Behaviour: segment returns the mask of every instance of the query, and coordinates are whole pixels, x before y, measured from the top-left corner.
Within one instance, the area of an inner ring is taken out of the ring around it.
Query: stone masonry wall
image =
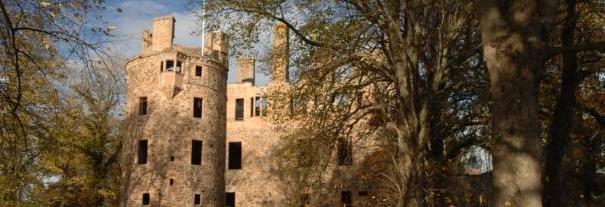
[[[151,206],[193,206],[194,194],[201,194],[202,206],[224,206],[225,133],[226,129],[225,115],[226,89],[226,79],[227,71],[225,67],[212,60],[180,53],[174,49],[168,51],[152,54],[132,60],[127,64],[128,78],[127,116],[134,118],[136,130],[141,131],[140,137],[131,137],[128,149],[135,150],[132,163],[136,163],[136,147],[138,140],[148,139],[148,164],[135,164],[127,176],[128,184],[127,190],[128,200],[125,206],[142,206],[142,193],[150,193]],[[192,165],[190,161],[192,140],[202,140],[202,165]],[[182,62],[182,72],[160,70],[161,62],[167,60],[178,60]],[[193,118],[193,97],[203,98],[203,118]],[[139,97],[148,97],[148,115],[138,115]],[[193,75],[196,64],[204,67],[201,78]],[[169,185],[172,178],[173,184]]]
[[[236,200],[236,206],[255,207],[274,207],[284,206],[286,198],[282,192],[284,187],[280,181],[276,173],[276,168],[273,150],[277,147],[279,135],[273,133],[273,126],[262,116],[252,116],[250,104],[254,107],[254,102],[249,98],[261,97],[265,96],[264,87],[255,87],[248,83],[234,83],[228,85],[227,118],[227,142],[242,142],[242,169],[227,169],[226,176],[226,188],[227,192],[235,192]],[[235,120],[235,100],[239,98],[244,98],[244,116],[243,120]],[[265,113],[261,109],[261,114]]]
[[[172,46],[174,35],[174,25],[175,21],[174,16],[168,15],[166,16],[155,17],[153,20],[152,38],[151,48],[152,46],[153,51],[161,51],[168,48],[171,48]]]

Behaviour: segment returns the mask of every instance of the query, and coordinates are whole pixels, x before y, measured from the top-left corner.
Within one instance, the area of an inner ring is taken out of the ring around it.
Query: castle
[[[206,34],[202,48],[192,48],[173,44],[175,21],[173,16],[154,17],[151,31],[143,31],[142,51],[125,65],[128,77],[126,113],[130,120],[130,137],[125,142],[125,158],[131,165],[125,173],[125,182],[122,193],[126,196],[121,206],[284,206],[289,198],[280,191],[285,187],[274,172],[276,167],[271,158],[270,152],[278,143],[278,136],[271,131],[272,124],[266,120],[268,98],[266,86],[255,86],[255,60],[249,57],[237,58],[237,83],[227,83],[229,51],[228,37],[220,31]],[[288,82],[287,55],[288,28],[279,23],[273,30],[273,76],[269,85]],[[349,191],[336,191],[334,202],[351,207],[353,194]],[[360,190],[358,196],[368,195]]]

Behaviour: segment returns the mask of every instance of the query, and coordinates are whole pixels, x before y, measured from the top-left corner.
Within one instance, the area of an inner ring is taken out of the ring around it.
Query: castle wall
[[[242,165],[241,169],[227,169],[226,174],[226,192],[235,192],[236,198],[236,206],[248,206],[252,207],[257,206],[261,207],[284,206],[285,200],[281,183],[277,174],[273,151],[277,145],[279,136],[273,132],[273,126],[261,115],[265,113],[261,109],[261,113],[257,115],[254,111],[250,114],[250,105],[255,103],[249,99],[255,97],[263,97],[265,94],[264,87],[255,87],[248,83],[234,83],[228,85],[227,118],[227,142],[242,142]],[[243,120],[235,120],[235,100],[239,98],[244,98],[244,115]]]

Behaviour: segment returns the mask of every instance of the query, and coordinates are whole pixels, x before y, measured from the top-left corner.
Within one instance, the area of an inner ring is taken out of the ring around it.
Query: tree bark
[[[595,190],[598,189],[598,183],[599,176],[597,173],[597,165],[598,159],[597,157],[599,149],[595,149],[602,145],[600,141],[596,136],[586,136],[583,138],[588,141],[581,146],[585,151],[583,160],[582,165],[582,172],[581,176],[582,186],[582,194],[584,195],[583,204],[585,206],[597,206],[597,203],[595,203]]]
[[[493,179],[495,193],[492,202],[493,206],[518,206],[533,207],[542,206],[541,189],[542,191],[541,166],[542,147],[538,115],[538,104],[539,74],[544,68],[544,50],[547,31],[556,7],[557,1],[514,1],[508,2],[493,0],[479,1],[480,17],[480,26],[484,57],[487,63],[490,80],[490,89],[493,138],[493,158],[494,162]]]
[[[566,199],[566,194],[564,192],[565,185],[561,176],[561,166],[570,138],[570,130],[574,112],[577,87],[579,83],[578,72],[578,60],[576,52],[571,51],[563,54],[562,82],[560,88],[560,92],[552,118],[551,124],[548,133],[548,137],[545,152],[544,197],[544,206],[554,207],[563,206]],[[576,0],[566,0],[566,5],[567,15],[561,33],[562,48],[566,48],[574,45],[575,37],[575,30],[577,21],[576,4]]]

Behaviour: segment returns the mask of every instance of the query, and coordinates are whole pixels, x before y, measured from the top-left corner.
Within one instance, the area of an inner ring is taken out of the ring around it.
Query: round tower
[[[126,114],[129,121],[129,136],[125,142],[124,155],[129,165],[125,173],[124,198],[122,206],[224,206],[225,179],[226,101],[226,87],[228,67],[227,57],[228,39],[223,33],[211,33],[207,39],[203,55],[201,48],[188,48],[173,44],[175,19],[171,15],[154,18],[152,32],[147,31],[143,33],[143,47],[140,55],[130,60],[125,66],[128,74]]]

